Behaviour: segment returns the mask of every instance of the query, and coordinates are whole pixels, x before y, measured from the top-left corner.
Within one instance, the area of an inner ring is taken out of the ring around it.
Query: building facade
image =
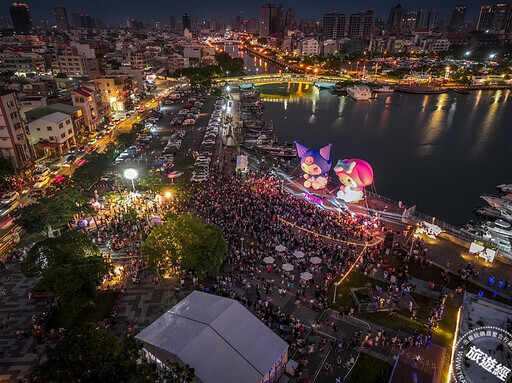
[[[369,10],[369,11],[357,13],[350,16],[348,35],[349,38],[354,39],[368,39],[370,38],[373,25],[373,11]]]
[[[72,121],[69,115],[59,112],[55,112],[32,121],[28,124],[28,128],[30,135],[31,144],[35,146],[37,152],[43,155],[55,155],[60,157],[65,152],[70,149],[71,146],[76,144]]]
[[[32,21],[28,5],[24,3],[18,3],[14,2],[9,8],[11,18],[14,29],[17,34],[29,34],[33,29]]]
[[[66,33],[69,32],[69,24],[67,16],[66,8],[62,7],[54,7],[53,9],[56,22],[57,30],[62,33]]]
[[[21,114],[17,99],[14,93],[0,95],[0,157],[11,160],[17,169],[22,169],[26,167],[33,158],[33,152],[28,139],[24,123]]]
[[[344,14],[340,14],[335,12],[328,14],[324,15],[323,22],[323,36],[324,40],[332,39],[335,40],[340,39],[345,37],[346,29],[346,17]]]

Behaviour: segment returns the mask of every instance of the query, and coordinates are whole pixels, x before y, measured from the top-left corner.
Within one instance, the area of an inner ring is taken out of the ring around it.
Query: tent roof
[[[204,383],[217,382],[231,383],[248,382],[259,382],[262,377],[266,375],[289,346],[285,342],[263,324],[237,301],[210,294],[195,291],[159,318],[136,336],[141,341],[175,355],[183,362],[193,367],[198,378]]]

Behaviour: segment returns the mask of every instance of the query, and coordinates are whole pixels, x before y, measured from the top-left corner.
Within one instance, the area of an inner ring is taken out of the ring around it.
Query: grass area
[[[361,353],[355,365],[349,381],[349,383],[388,383],[392,370],[392,366],[381,360],[373,357],[365,353]]]
[[[432,281],[435,285],[434,291],[440,291],[444,280],[442,274],[444,270],[434,265],[422,268],[419,263],[415,263],[413,260],[407,263],[408,268],[408,274],[412,277],[427,281]],[[491,293],[487,292],[479,286],[469,281],[465,286],[466,291],[477,295],[480,291],[484,290],[484,297],[506,304],[510,304],[509,300],[501,296],[493,297]],[[402,260],[405,254],[405,251],[401,250],[397,256],[387,255],[382,251],[381,255],[383,258],[388,260],[389,265],[396,268],[398,270],[404,264]],[[457,289],[459,287],[463,286],[463,282],[459,276],[449,272],[449,280],[446,287],[453,290]]]
[[[334,296],[334,290],[335,286],[332,282],[328,290],[329,302],[331,303],[331,307],[338,309],[347,306],[356,308],[352,299],[350,289],[352,288],[369,286],[373,288],[378,284],[383,290],[387,290],[388,284],[374,279],[357,272],[353,272],[336,288],[336,300],[335,304],[332,304]],[[341,278],[338,276],[333,282],[338,282]]]
[[[394,330],[399,330],[409,334],[413,334],[417,331],[425,334],[428,330],[428,321],[429,309],[435,305],[435,300],[416,293],[411,294],[418,306],[416,319],[410,319],[411,313],[406,309],[394,311],[398,314],[394,317],[388,316],[388,312],[365,313],[357,314],[357,318]],[[334,293],[334,282],[329,288],[329,300],[332,308],[338,309],[346,306],[355,307],[350,292],[350,288],[369,286],[373,288],[378,284],[386,292],[388,284],[371,278],[357,272],[353,272],[336,288],[336,303],[332,304]],[[449,348],[452,342],[458,307],[448,303],[445,306],[443,317],[437,330],[434,335],[434,342],[444,347]]]
[[[434,306],[435,300],[429,298],[419,294],[411,293],[418,306],[416,319],[410,319],[410,312],[407,310],[396,310],[397,316],[393,317],[388,316],[388,312],[366,313],[359,314],[358,317],[364,320],[372,322],[394,330],[399,330],[406,333],[413,334],[418,331],[424,334],[428,332],[428,322],[429,308]],[[458,307],[448,303],[445,306],[444,312],[438,328],[434,334],[433,339],[435,343],[447,348],[451,347],[453,339],[453,334],[455,330]]]
[[[78,327],[90,323],[96,324],[97,322],[102,320],[110,314],[119,293],[98,293],[95,304],[88,305],[84,307],[73,323],[73,327]],[[57,329],[62,327],[61,322],[65,309],[58,310],[52,315],[47,324],[48,329],[52,328]]]
[[[40,233],[26,233],[21,236],[19,243],[14,247],[19,248],[21,248],[26,246],[30,246],[32,243],[40,241],[44,239],[46,239],[47,238]]]

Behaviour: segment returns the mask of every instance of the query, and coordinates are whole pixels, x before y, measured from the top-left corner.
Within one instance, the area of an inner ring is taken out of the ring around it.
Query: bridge
[[[247,76],[221,78],[223,79],[215,79],[213,83],[221,84],[226,83],[230,85],[245,85],[250,84],[255,86],[271,84],[288,83],[294,83],[314,85],[322,87],[333,87],[337,82],[345,80],[345,78],[334,76],[311,75],[299,74],[267,74],[263,75]]]

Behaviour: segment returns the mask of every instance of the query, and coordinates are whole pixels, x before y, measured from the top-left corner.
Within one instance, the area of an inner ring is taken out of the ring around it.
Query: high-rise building
[[[452,14],[450,21],[450,28],[454,30],[458,30],[462,28],[464,25],[466,16],[467,8],[468,7],[460,5],[458,6],[457,6],[453,9]]]
[[[492,27],[491,29],[494,33],[499,34],[503,34],[507,28],[507,24],[509,24],[512,17],[512,5],[511,1],[506,3],[503,3],[495,5],[494,8],[492,23]]]
[[[403,27],[407,29],[407,30],[411,30],[415,28],[417,19],[417,12],[411,11],[413,12],[407,12],[406,15],[405,19],[403,23]]]
[[[231,21],[230,25],[232,30],[238,31],[242,31],[242,19],[241,15],[236,15],[231,18]]]
[[[437,10],[432,10],[430,11],[429,12],[427,22],[427,26],[429,29],[433,29],[435,27],[437,20]]]
[[[254,17],[248,20],[247,19],[246,27],[246,31],[247,33],[256,34],[260,33],[260,23],[258,18],[257,18]]]
[[[170,16],[169,23],[170,21],[170,29],[172,30],[176,30],[176,17],[174,16]]]
[[[81,28],[90,29],[94,28],[95,24],[93,19],[88,15],[72,13],[73,24],[75,28]]]
[[[282,5],[276,6],[273,4],[265,4],[260,9],[260,37],[267,37],[271,35],[282,34],[284,30],[284,10]]]
[[[389,26],[391,30],[396,31],[400,31],[404,25],[406,17],[407,11],[403,8],[402,8],[401,4],[397,4],[395,7],[391,8],[390,15],[388,21]]]
[[[69,31],[69,25],[67,15],[66,8],[62,7],[53,7],[57,28],[58,31],[63,33]]]
[[[24,123],[20,111],[16,95],[12,93],[0,95],[0,119],[2,123],[0,127],[0,158],[10,159],[17,169],[23,168],[33,157],[32,149],[29,143]]]
[[[213,31],[220,32],[225,31],[226,27],[223,17],[223,15],[216,13],[212,13],[210,16],[210,26]]]
[[[352,39],[369,39],[371,35],[371,32],[373,24],[373,11],[370,10],[351,15],[349,21],[348,37]]]
[[[426,28],[427,24],[427,15],[425,10],[421,9],[416,13],[416,23],[415,28],[419,29],[423,29]]]
[[[299,26],[299,30],[303,32],[305,35],[309,35],[317,33],[319,29],[319,23],[314,19],[301,19]]]
[[[29,34],[33,27],[28,5],[24,3],[13,3],[9,8],[11,18],[14,29],[16,33],[21,34]]]
[[[295,13],[292,9],[290,7],[286,13],[284,25],[285,26],[285,30],[293,30],[297,28],[296,18],[295,17]]]
[[[188,29],[190,32],[191,30],[191,18],[189,14],[187,13],[185,13],[182,17],[182,22],[183,30]]]
[[[486,5],[481,7],[477,24],[477,30],[485,31],[487,30],[491,30],[493,25],[493,21],[495,9],[495,6],[491,5]]]
[[[346,16],[337,12],[334,12],[329,14],[324,15],[323,22],[323,36],[324,40],[332,39],[336,40],[337,39],[341,39],[345,37],[346,29]]]

